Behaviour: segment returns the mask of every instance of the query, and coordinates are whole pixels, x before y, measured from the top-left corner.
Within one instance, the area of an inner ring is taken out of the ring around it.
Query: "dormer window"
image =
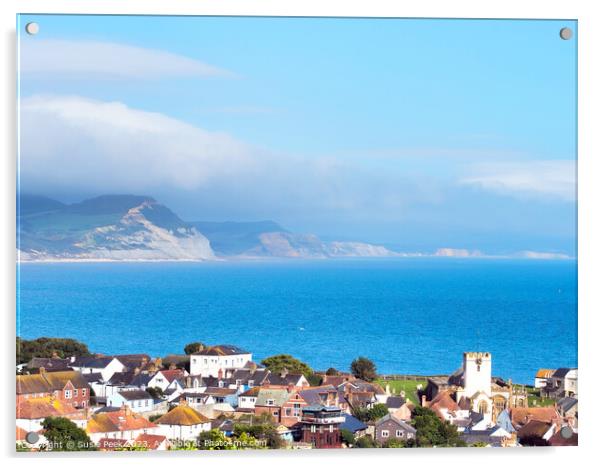
[[[275,402],[275,400],[273,399],[267,399],[266,402],[267,406],[274,406]]]

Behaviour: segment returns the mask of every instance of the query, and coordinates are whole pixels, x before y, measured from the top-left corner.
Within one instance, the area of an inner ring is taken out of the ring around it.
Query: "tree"
[[[285,369],[291,373],[302,373],[306,378],[311,377],[314,371],[310,366],[290,355],[282,354],[269,357],[260,362],[273,373],[280,373]]]
[[[356,418],[363,422],[375,421],[385,416],[389,413],[388,409],[386,405],[381,403],[377,403],[371,408],[362,408],[360,407],[356,408],[352,408],[353,414]]]
[[[340,430],[341,434],[341,438],[343,442],[349,446],[353,445],[355,442],[355,437],[353,433],[349,430],[344,428]]]
[[[204,349],[205,347],[204,343],[198,342],[193,342],[188,344],[184,347],[184,351],[186,355],[189,355],[200,351]]]
[[[369,359],[365,357],[359,357],[351,363],[351,372],[356,378],[370,382],[374,381],[377,377],[376,369],[376,365]]]
[[[331,367],[326,370],[325,374],[331,376],[335,375],[339,375],[339,371],[335,368]]]
[[[44,430],[44,435],[49,442],[53,451],[88,451],[97,449],[84,430],[76,426],[73,422],[68,419],[60,417],[47,417],[41,424]]]
[[[21,364],[29,362],[34,357],[41,357],[50,358],[54,356],[61,358],[66,358],[72,356],[90,356],[89,348],[85,344],[73,339],[67,338],[53,338],[43,337],[32,340],[24,340],[17,336],[16,341],[16,360],[17,364]]]
[[[318,386],[322,384],[322,377],[319,375],[315,373],[314,373],[307,376],[306,377],[311,387],[312,386]]]
[[[461,440],[458,431],[456,427],[447,422],[442,421],[434,412],[427,408],[421,407],[416,407],[412,423],[416,430],[416,441],[418,446],[423,447],[441,446],[452,447],[466,446],[465,442]]]
[[[159,399],[163,398],[164,392],[163,394],[163,390],[159,387],[147,387],[146,390],[154,399]]]
[[[370,407],[369,414],[370,420],[374,421],[379,419],[385,416],[390,413],[389,412],[386,404],[380,403],[376,403],[371,409]]]

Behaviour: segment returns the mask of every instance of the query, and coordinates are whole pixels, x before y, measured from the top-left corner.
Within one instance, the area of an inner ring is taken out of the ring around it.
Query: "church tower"
[[[491,398],[491,354],[487,352],[465,352],[463,356],[463,362],[464,386],[463,395],[470,399],[475,393],[482,392]]]

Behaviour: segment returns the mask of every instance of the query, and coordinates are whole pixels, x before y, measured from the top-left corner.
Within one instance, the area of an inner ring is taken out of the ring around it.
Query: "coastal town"
[[[185,354],[154,358],[146,354],[95,355],[76,346],[52,350],[52,339],[44,339],[44,350],[17,365],[16,388],[16,446],[18,451],[64,451],[91,450],[112,451],[365,448],[577,446],[578,441],[578,399],[577,368],[540,368],[534,370],[532,385],[517,384],[493,375],[493,354],[486,352],[467,352],[458,355],[459,369],[452,374],[428,376],[379,374],[372,360],[360,357],[352,361],[348,373],[332,367],[323,372],[313,371],[308,365],[285,353],[254,362],[251,351],[227,344],[210,346],[195,342],[186,346]]]

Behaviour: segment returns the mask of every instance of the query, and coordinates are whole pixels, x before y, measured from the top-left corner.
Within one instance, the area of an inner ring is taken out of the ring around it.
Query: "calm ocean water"
[[[492,351],[494,375],[512,378],[515,382],[530,383],[538,367],[577,366],[577,274],[575,261],[537,261],[429,259],[383,260],[349,260],[199,263],[81,263],[23,264],[20,268],[17,331],[24,339],[43,336],[72,337],[86,342],[93,351],[108,353],[146,352],[154,356],[183,352],[183,346],[190,341],[236,344],[254,352],[256,360],[277,353],[290,353],[320,370],[333,366],[347,371],[351,360],[361,354],[374,360],[381,373],[435,374],[450,373],[459,367],[463,351]]]

